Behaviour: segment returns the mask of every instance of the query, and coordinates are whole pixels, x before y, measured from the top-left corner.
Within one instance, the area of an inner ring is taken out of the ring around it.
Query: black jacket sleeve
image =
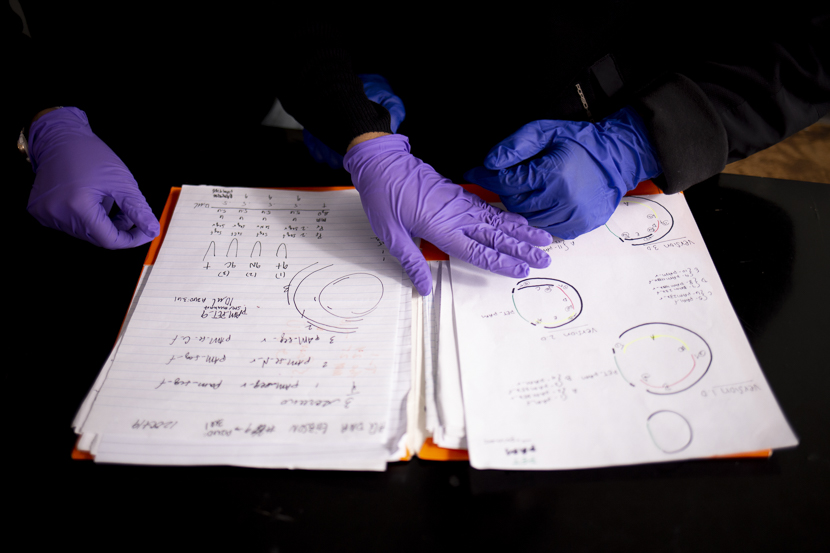
[[[643,117],[665,172],[655,181],[667,194],[681,191],[720,172],[727,163],[745,158],[778,142],[820,119],[830,108],[830,17],[825,14],[799,18],[795,16],[784,22],[761,24],[753,28],[750,21],[748,32],[729,31],[714,44],[702,47],[676,64],[676,71],[664,75],[644,89],[633,104]]]
[[[287,111],[315,136],[334,150],[342,154],[351,140],[357,136],[369,132],[391,132],[391,117],[386,109],[368,99],[363,90],[363,85],[353,68],[348,41],[372,39],[364,36],[348,36],[350,26],[336,20],[336,14],[323,18],[300,14],[294,17],[295,24],[282,42],[286,54],[283,58],[287,64],[283,79],[279,80],[277,95]]]
[[[66,63],[60,53],[50,52],[45,41],[31,38],[23,32],[24,26],[21,17],[8,6],[3,11],[4,70],[12,97],[7,103],[7,117],[4,122],[3,134],[16,140],[22,128],[27,126],[36,113],[47,108],[65,104],[68,98],[65,84]],[[23,4],[24,16],[29,5]]]
[[[23,33],[23,23],[20,17],[7,5],[3,13],[4,70],[7,80],[7,92],[14,91],[11,99],[7,101],[7,118],[4,124],[3,133],[6,144],[10,145],[17,137],[22,127],[26,125],[35,113],[46,106],[38,107],[36,74],[28,61],[33,49],[33,44],[30,38]]]

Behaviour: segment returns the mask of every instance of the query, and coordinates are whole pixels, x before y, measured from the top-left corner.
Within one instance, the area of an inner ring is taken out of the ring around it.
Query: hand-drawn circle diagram
[[[684,450],[691,444],[693,436],[692,427],[686,418],[676,412],[668,410],[661,410],[653,413],[647,418],[647,428],[651,438],[656,447],[665,453],[670,454],[677,453]]]
[[[608,230],[622,242],[635,246],[646,245],[661,239],[667,235],[673,227],[674,221],[670,212],[661,204],[653,200],[639,196],[631,196],[623,198],[616,210],[605,226]]]
[[[382,281],[376,275],[361,272],[342,274],[332,265],[321,266],[317,263],[313,263],[296,273],[284,288],[288,304],[293,305],[297,312],[311,325],[321,330],[338,333],[355,333],[358,329],[357,324],[378,307],[383,297],[384,289]]]
[[[539,326],[546,329],[552,329],[560,327],[573,321],[581,314],[583,305],[578,291],[571,285],[563,281],[549,278],[528,278],[518,282],[512,291],[512,299],[518,315],[524,320],[535,326]]]
[[[640,387],[650,394],[665,395],[678,393],[686,390],[698,382],[708,371],[712,361],[712,352],[707,342],[696,333],[683,327],[667,323],[648,323],[628,329],[619,336],[619,340],[612,349],[617,367],[624,380],[632,387]]]

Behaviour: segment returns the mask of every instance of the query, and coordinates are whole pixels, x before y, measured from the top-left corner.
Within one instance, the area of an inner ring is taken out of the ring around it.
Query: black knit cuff
[[[344,154],[349,143],[356,137],[366,133],[379,132],[392,133],[391,126],[391,115],[384,107],[363,97],[343,96],[341,101],[343,102],[341,114],[345,118],[338,127],[339,133],[333,137],[331,144],[339,153]]]

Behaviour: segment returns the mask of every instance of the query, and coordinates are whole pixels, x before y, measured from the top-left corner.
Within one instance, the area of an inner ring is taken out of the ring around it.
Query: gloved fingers
[[[512,212],[519,213],[525,216],[532,226],[540,226],[533,221],[528,218],[528,213],[548,212],[553,214],[563,210],[567,211],[574,208],[576,204],[570,197],[564,194],[558,195],[552,188],[545,192],[543,191],[526,192],[518,194],[501,195],[500,198],[505,207]]]
[[[125,228],[127,215],[118,220],[118,227],[108,214],[107,205],[112,205],[113,197],[103,197],[87,189],[73,197],[69,202],[55,202],[52,193],[29,202],[28,210],[42,225],[58,230],[79,239],[87,241],[97,246],[112,249],[126,248],[140,245],[152,239],[151,237],[135,239]]]
[[[104,205],[106,197],[87,194],[77,196],[70,207],[76,213],[77,223],[69,233],[104,248],[111,249],[122,249],[135,247],[151,241],[160,231],[159,224],[143,197],[140,193],[132,193],[116,190],[109,197],[119,205],[123,217],[116,216],[119,226],[111,219]],[[118,228],[126,223],[127,218],[134,223],[134,227],[127,229]]]
[[[495,207],[487,205],[491,210],[495,211],[495,216],[497,216],[502,223],[513,223],[519,225],[528,225],[527,220],[520,214],[508,211],[504,211]]]
[[[516,168],[499,171],[488,169],[482,166],[467,171],[464,175],[464,179],[469,182],[475,184],[500,195],[512,195],[521,193],[532,192],[534,189],[531,182],[521,181],[513,177],[511,172]],[[502,175],[507,172],[507,177]]]
[[[551,243],[551,238],[548,232],[532,227],[526,218],[519,213],[504,211],[492,206],[477,197],[476,198],[480,203],[481,210],[478,214],[479,220],[494,228],[499,230],[518,240],[529,243],[534,246],[544,247]]]
[[[543,151],[553,139],[560,124],[566,124],[565,122],[538,120],[527,124],[492,148],[484,160],[484,165],[487,169],[498,170],[509,168],[526,160]]]
[[[500,252],[474,237],[463,236],[461,239],[457,239],[448,245],[438,246],[449,255],[488,271],[504,276],[519,278],[526,277],[529,273],[530,266],[523,260],[508,254]]]
[[[562,223],[558,223],[542,228],[553,236],[566,240],[572,240],[596,228],[601,225],[592,228],[572,222],[566,222]]]
[[[543,190],[553,185],[557,185],[561,178],[553,163],[554,159],[547,156],[543,158],[533,160],[528,163],[523,163],[510,168],[497,171],[488,169],[484,167],[478,167],[468,171],[464,175],[465,179],[484,188],[502,196],[526,194],[539,190]]]
[[[567,163],[574,152],[566,144],[540,158],[497,172],[482,168],[477,176],[468,172],[467,176],[473,177],[482,186],[499,194],[502,202],[509,211],[521,213],[542,210],[562,204],[578,203],[579,199],[595,193],[591,184],[603,182],[604,175],[592,166],[583,167],[581,172],[575,175],[567,170]],[[607,190],[608,186],[598,189],[602,191]]]
[[[123,231],[133,228],[134,223],[124,211],[118,211],[120,212],[113,217],[111,217],[111,220],[116,229]]]
[[[501,230],[485,225],[481,225],[465,233],[468,237],[485,246],[501,254],[505,254],[527,264],[534,268],[544,268],[549,266],[551,262],[549,254],[528,242],[520,240]],[[545,245],[549,244],[551,240],[549,235],[543,231],[538,231],[547,235]]]
[[[140,231],[152,239],[160,233],[160,225],[158,220],[153,213],[146,200],[141,194],[136,186],[135,190],[130,192],[118,190],[113,192],[112,195],[124,215],[131,220]]]
[[[544,247],[550,245],[551,241],[551,237],[549,233],[544,230],[531,226],[528,222],[518,223],[510,221],[511,222],[502,222],[501,224],[493,225],[496,229],[517,240],[522,243],[526,243],[538,247]]]
[[[468,208],[464,210],[470,214],[479,215],[480,220],[490,222],[498,218],[502,221],[511,221],[519,223],[526,223],[526,221],[522,216],[515,213],[506,212],[490,204],[477,195],[461,188],[458,189],[461,191],[460,198],[469,201],[472,205]]]
[[[497,190],[501,190],[502,186],[498,178],[498,173],[500,172],[488,169],[482,166],[478,166],[465,172],[463,176],[464,181],[481,186],[486,189],[498,193]]]
[[[560,209],[553,213],[549,211],[541,212],[534,214],[525,214],[528,218],[531,221],[541,229],[557,237],[569,240],[591,231],[601,226],[606,222],[605,220],[599,221],[593,217],[589,218],[584,216],[580,210],[574,209]]]
[[[430,294],[432,289],[432,278],[429,266],[416,244],[408,237],[401,240],[384,241],[387,245],[391,254],[398,259],[404,269],[417,290],[422,296],[426,296]]]
[[[89,207],[89,211],[83,216],[82,228],[69,233],[88,241],[97,246],[109,249],[123,249],[135,247],[151,241],[157,233],[153,235],[148,235],[137,226],[127,230],[121,230],[117,228],[100,203]]]
[[[129,217],[126,213],[118,209],[118,213],[114,215],[112,213],[112,208],[115,203],[112,197],[107,196],[102,199],[101,203],[105,212],[108,213],[113,224],[118,230],[123,230],[125,231],[130,229],[134,226],[134,222]]]

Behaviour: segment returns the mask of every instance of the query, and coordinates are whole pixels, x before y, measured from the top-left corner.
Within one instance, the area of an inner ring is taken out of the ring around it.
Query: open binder
[[[573,241],[556,240],[548,249],[555,261],[549,269],[577,275],[595,262],[590,251],[622,252],[619,278],[654,263],[648,283],[632,293],[643,303],[672,304],[676,320],[648,320],[615,333],[611,360],[591,357],[608,316],[576,284],[556,274],[532,271],[530,277],[514,283],[453,260],[425,241],[421,248],[433,271],[434,293],[424,299],[411,290],[405,274],[369,229],[356,193],[350,188],[261,189],[190,187],[172,189],[161,218],[162,233],[152,242],[136,292],[114,350],[74,421],[80,437],[73,458],[144,464],[233,464],[268,467],[382,470],[388,461],[408,459],[412,452],[428,460],[467,460],[478,468],[560,469],[723,456],[768,457],[772,449],[797,443],[751,353],[682,196],[655,198],[659,190],[648,180],[630,193],[608,225]],[[490,364],[476,351],[515,332],[512,343],[495,351],[508,353],[512,344],[527,353],[514,379],[511,366],[482,378],[473,367]],[[590,430],[603,420],[634,446],[603,439],[604,431],[549,430],[545,416],[572,422]],[[577,357],[591,351],[586,367],[579,361],[555,375],[540,347]],[[473,185],[464,187],[492,203],[499,197]],[[699,324],[714,313],[720,320],[703,336]],[[388,365],[362,363],[374,354]],[[490,299],[508,308],[487,309]],[[597,405],[608,412],[591,420]],[[198,291],[179,295],[167,292],[191,288]],[[604,310],[615,311],[613,293]],[[516,432],[527,419],[534,428]],[[725,352],[730,368],[719,366]],[[678,324],[690,318],[698,326]],[[496,383],[508,371],[512,377]]]

